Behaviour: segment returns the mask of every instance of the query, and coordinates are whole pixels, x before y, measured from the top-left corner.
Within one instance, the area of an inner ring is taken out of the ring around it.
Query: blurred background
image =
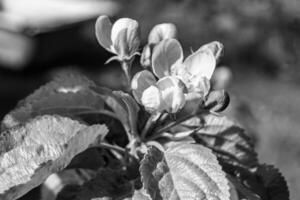
[[[14,108],[17,102],[51,79],[57,74],[68,70],[80,71],[100,84],[115,89],[119,88],[122,84],[119,79],[122,74],[117,63],[103,64],[111,55],[98,45],[94,32],[94,25],[96,18],[100,15],[105,14],[115,19],[122,17],[130,17],[139,21],[141,28],[143,43],[146,43],[149,31],[156,23],[171,22],[177,25],[179,33],[178,37],[188,55],[191,49],[195,50],[200,46],[211,41],[217,40],[225,44],[225,53],[219,66],[226,66],[231,70],[232,76],[228,89],[231,96],[231,104],[226,113],[244,126],[249,134],[255,139],[260,161],[275,165],[279,168],[288,181],[291,193],[291,200],[300,195],[300,61],[300,0],[292,0],[170,0],[166,1],[156,0],[54,0],[0,0],[0,111],[1,119],[7,113]],[[139,69],[139,62],[134,65]]]

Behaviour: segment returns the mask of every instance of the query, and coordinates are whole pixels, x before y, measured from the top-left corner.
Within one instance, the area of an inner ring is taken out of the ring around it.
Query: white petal
[[[141,99],[142,104],[148,112],[152,113],[155,112],[160,112],[163,110],[163,106],[161,93],[159,89],[155,86],[149,86],[143,93]]]
[[[212,52],[216,60],[218,61],[223,54],[224,50],[224,45],[221,43],[217,41],[212,41],[214,42],[211,42],[202,46],[200,49],[205,50],[203,51],[210,50]]]
[[[143,92],[149,87],[156,84],[156,81],[154,76],[151,72],[147,70],[143,70],[135,74],[132,80],[131,85],[132,91],[134,96],[137,101],[137,102],[141,103],[141,100]]]
[[[186,90],[184,83],[179,79],[175,77],[169,76],[162,79],[160,79],[157,83],[157,85],[162,95],[162,99],[164,103],[167,107],[167,111],[173,113],[175,113],[183,107],[185,103],[185,97],[184,93]]]
[[[210,80],[211,77],[215,69],[216,65],[216,60],[213,54],[210,50],[204,50],[200,48],[200,49],[191,55],[184,61],[184,65],[187,71],[193,76],[200,76],[205,77]]]
[[[157,44],[154,48],[153,51],[152,58],[151,63],[152,61],[152,69],[155,75],[159,78],[163,78],[163,77],[171,75],[171,71],[172,65],[174,65],[177,63],[181,63],[183,59],[183,53],[182,48],[179,42],[175,39],[165,39]]]
[[[96,37],[101,46],[110,51],[112,51],[111,48],[112,44],[111,37],[111,33],[112,25],[108,17],[104,15],[99,17],[98,18],[95,25],[95,29]]]
[[[170,23],[163,23],[155,26],[153,28],[150,32],[148,38],[148,43],[150,43],[154,44],[158,43],[164,39],[172,38],[176,38],[177,32],[176,26],[174,24]]]
[[[116,41],[117,37],[121,30],[126,29],[127,29],[127,32],[129,32],[138,28],[138,22],[135,20],[128,18],[122,18],[118,20],[113,24],[113,25],[111,33],[111,38],[112,42]],[[127,35],[128,37],[128,34]]]

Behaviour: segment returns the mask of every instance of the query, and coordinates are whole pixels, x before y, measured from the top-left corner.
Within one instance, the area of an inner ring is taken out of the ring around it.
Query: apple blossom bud
[[[166,77],[161,79],[157,82],[157,85],[161,92],[163,101],[166,106],[166,111],[171,113],[175,113],[177,112],[184,107],[186,101],[185,98],[185,94],[187,90],[183,82],[179,79],[175,77],[169,76]]]
[[[165,39],[176,38],[177,34],[177,30],[175,25],[171,23],[163,23],[155,26],[153,28],[150,32],[148,38],[148,43],[151,44],[156,44]]]
[[[151,113],[160,112],[164,110],[164,105],[163,103],[161,91],[155,86],[150,86],[144,91],[141,98],[141,102],[143,106],[144,106],[147,111]]]
[[[112,25],[108,17],[106,16],[100,16],[96,22],[96,35],[97,39],[101,46],[102,46],[107,50],[117,55],[114,59],[123,60],[129,60],[136,54],[140,44],[139,27],[138,22],[132,19],[128,18],[122,18],[118,20]]]
[[[220,112],[226,109],[229,104],[230,100],[228,93],[224,90],[215,90],[210,92],[205,103],[205,109],[212,110],[210,111]]]
[[[131,87],[133,95],[137,102],[141,104],[141,100],[143,92],[148,88],[153,85],[156,85],[156,80],[154,76],[151,72],[147,70],[143,70],[135,74],[131,82]]]

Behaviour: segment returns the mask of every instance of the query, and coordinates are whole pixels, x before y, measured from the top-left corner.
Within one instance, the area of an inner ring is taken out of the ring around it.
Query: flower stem
[[[153,140],[155,138],[159,135],[167,131],[171,128],[191,118],[197,115],[195,114],[191,114],[193,115],[188,115],[181,118],[176,121],[173,121],[168,124],[155,132],[149,139],[149,140]]]
[[[131,61],[127,61],[123,60],[122,62],[121,60],[121,65],[122,69],[124,72],[126,80],[126,87],[129,92],[131,89]]]
[[[123,154],[127,154],[126,150],[123,148],[116,145],[112,145],[107,143],[102,143],[98,145],[97,146],[99,147],[109,149],[114,150],[118,152]]]

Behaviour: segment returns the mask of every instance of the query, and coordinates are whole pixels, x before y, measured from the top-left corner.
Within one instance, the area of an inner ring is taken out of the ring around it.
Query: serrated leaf
[[[210,148],[215,152],[219,159],[223,161],[232,163],[237,165],[240,163],[248,167],[252,167],[258,164],[257,155],[254,149],[254,146],[250,138],[245,134],[243,129],[233,122],[224,116],[212,114],[208,114],[203,116],[204,126],[195,132],[193,136],[196,142],[204,145]]]
[[[247,200],[263,200],[260,197],[248,188],[246,187],[242,184],[235,178],[229,175],[227,177],[231,183],[235,186],[236,189],[242,197],[245,197]],[[243,199],[245,198],[243,198],[241,198]]]
[[[151,197],[156,200],[180,200],[197,199],[210,200],[214,199],[223,200],[229,200],[229,189],[228,182],[214,154],[207,148],[201,145],[193,144],[177,143],[170,147],[164,152],[161,151],[152,145],[142,161],[140,169],[144,188]]]
[[[6,132],[0,141],[4,147],[1,149],[0,156],[0,199],[13,200],[23,195],[33,188],[40,184],[51,174],[61,170],[67,166],[75,155],[83,151],[103,138],[107,133],[107,128],[103,125],[95,125],[89,127],[71,119],[62,117],[45,115],[34,119],[23,126],[13,128],[13,129]]]
[[[88,87],[96,85],[93,82],[84,76],[79,74],[73,73],[64,73],[60,75],[54,78],[54,80],[50,82],[43,86],[42,86],[33,93],[25,98],[25,99],[20,101],[17,106],[22,106],[26,104],[32,104],[36,102],[34,101],[39,101],[40,98],[43,98],[55,93],[65,91],[69,91],[67,90],[68,88],[71,93],[72,90],[69,89],[73,89],[73,94],[77,92],[74,92],[74,88],[77,88],[77,90],[83,90],[88,89]]]
[[[78,113],[85,112],[93,110],[103,110],[104,106],[104,101],[100,98],[95,95],[89,88],[95,84],[83,76],[76,74],[68,74],[66,75],[62,75],[45,85],[40,88],[20,102],[16,108],[5,116],[1,126],[3,130],[10,128],[17,125],[25,123],[28,120],[40,115],[49,114],[58,114],[63,116],[74,117]]]
[[[263,164],[265,165],[260,165],[257,170],[256,173],[261,179],[265,188],[267,195],[270,198],[267,200],[289,200],[289,192],[287,184],[285,179],[279,171],[278,169],[271,165],[267,165]]]

